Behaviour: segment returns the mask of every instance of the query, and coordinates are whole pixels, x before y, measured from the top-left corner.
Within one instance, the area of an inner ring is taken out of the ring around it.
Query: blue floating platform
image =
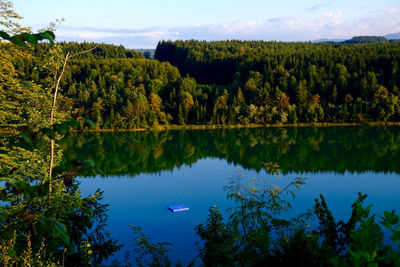
[[[188,211],[189,209],[188,207],[182,204],[180,205],[169,206],[166,208],[172,212],[177,212]]]

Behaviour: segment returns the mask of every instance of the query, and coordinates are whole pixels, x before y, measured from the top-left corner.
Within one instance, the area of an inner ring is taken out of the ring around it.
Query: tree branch
[[[50,127],[54,126],[53,125],[54,115],[56,107],[58,91],[59,91],[59,86],[67,65],[68,60],[73,57],[77,56],[81,54],[89,52],[93,50],[98,46],[96,45],[90,49],[71,55],[68,52],[65,58],[62,70],[58,78],[56,83],[52,106],[51,110],[50,119]],[[50,156],[49,177],[49,196],[51,196],[52,188],[52,172],[54,161],[54,148],[55,142],[53,138],[51,141]]]

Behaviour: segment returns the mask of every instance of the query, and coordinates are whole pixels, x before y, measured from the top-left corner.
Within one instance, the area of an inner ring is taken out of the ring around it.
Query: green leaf
[[[42,41],[44,39],[40,33],[36,33],[38,34],[33,34],[38,41]]]
[[[46,39],[50,41],[50,43],[54,43],[55,35],[52,31],[47,31],[35,34],[26,33],[22,33],[17,35],[11,36],[7,33],[3,31],[0,31],[0,37],[4,39],[8,40],[17,45],[21,46],[25,46],[26,45],[25,41],[26,42],[30,44],[35,45],[40,41],[44,39]]]
[[[52,39],[55,39],[56,37],[54,33],[55,32],[49,31],[44,32],[51,36]]]
[[[75,128],[79,127],[80,125],[79,121],[75,120],[71,120],[67,122],[70,127]]]
[[[39,33],[40,36],[44,39],[46,39],[50,41],[50,43],[54,43],[54,39],[55,37],[54,33],[50,32],[52,31],[47,31],[45,32]]]
[[[67,229],[65,225],[56,221],[55,223],[54,221],[54,236],[57,238],[61,239],[65,244],[69,244],[70,240],[69,235],[68,237]]]
[[[57,133],[62,134],[60,135],[64,135],[69,132],[69,127],[67,123],[65,122],[63,122],[63,123],[55,125],[54,127]]]
[[[11,249],[9,249],[8,252],[8,256],[13,257],[17,256],[16,255],[16,251]]]
[[[39,193],[38,191],[39,197],[43,197],[42,198],[48,195],[49,193],[49,183],[44,183],[40,185],[39,188]]]
[[[399,216],[394,213],[394,211],[390,212],[386,211],[384,212],[384,216],[388,222],[392,225],[397,225],[395,224],[399,223]]]
[[[95,167],[94,161],[90,160],[85,160],[82,162],[86,165],[85,166],[93,168]]]
[[[89,119],[84,119],[85,122],[89,124],[92,129],[96,128],[96,127],[93,121]]]
[[[25,132],[21,132],[23,133],[18,134],[18,137],[22,138],[25,142],[31,145],[33,141],[34,140],[31,140],[30,136]]]
[[[400,231],[397,230],[393,230],[392,233],[393,234],[392,241],[400,241]]]
[[[47,128],[45,128],[42,130],[45,135],[51,139],[55,140],[53,139],[55,139],[56,131],[53,129]]]
[[[24,39],[20,36],[22,35],[14,35],[16,36],[12,36],[9,40],[13,43],[20,46],[24,46],[26,45]]]
[[[365,218],[369,217],[370,212],[372,207],[372,203],[371,205],[368,205],[365,210],[366,214],[365,212]]]
[[[23,39],[25,41],[32,45],[36,45],[38,42],[37,38],[33,35],[28,33],[22,33],[21,36]]]
[[[386,228],[390,229],[391,227],[391,226],[387,221],[386,219],[385,219],[381,221],[381,224]]]
[[[15,183],[14,188],[19,191],[21,191],[25,190],[25,189],[28,185],[27,183],[20,181],[19,181]]]
[[[8,199],[8,198],[7,194],[5,190],[1,190],[0,193],[0,201],[7,201]],[[3,217],[1,216],[3,216],[0,212],[0,221],[3,221]]]
[[[11,36],[10,38],[10,35],[3,31],[0,31],[0,37],[6,40],[10,40]]]
[[[21,81],[21,84],[28,88],[32,88],[33,86],[32,82],[28,81]]]

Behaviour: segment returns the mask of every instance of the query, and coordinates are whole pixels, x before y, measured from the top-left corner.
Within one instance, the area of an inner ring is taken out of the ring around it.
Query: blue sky
[[[24,17],[22,24],[37,29],[42,28],[58,18],[66,18],[56,31],[57,40],[90,41],[121,44],[129,48],[155,48],[159,40],[193,39],[208,40],[221,40],[232,39],[255,40],[302,41],[314,40],[322,38],[347,38],[357,35],[382,35],[400,32],[400,0],[334,0],[330,1],[308,0],[277,0],[273,1],[265,0],[185,0],[151,0],[145,1],[125,0],[13,0],[15,10]]]

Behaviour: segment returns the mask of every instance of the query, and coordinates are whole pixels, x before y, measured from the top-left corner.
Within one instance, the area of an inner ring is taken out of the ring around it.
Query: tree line
[[[399,67],[400,57],[400,44],[395,42],[366,44],[292,43],[253,41],[229,41],[209,42],[193,41],[163,41],[158,44],[155,56],[157,60],[147,59],[141,54],[121,46],[87,43],[59,43],[59,53],[83,51],[96,46],[93,51],[71,59],[61,83],[59,113],[67,117],[78,111],[85,117],[92,120],[98,129],[121,129],[144,128],[172,124],[216,125],[257,124],[272,124],[330,122],[400,121],[399,89],[400,75]],[[23,81],[19,89],[30,94],[8,91],[8,106],[19,106],[19,112],[0,113],[1,127],[13,127],[20,124],[27,124],[47,111],[38,112],[41,101],[39,97],[45,87],[51,87],[49,77],[52,70],[48,64],[49,53],[54,53],[48,44],[41,44],[26,50],[27,56],[13,55],[8,44],[0,44],[0,51],[12,65],[2,68],[6,74]],[[11,104],[22,100],[23,105]],[[13,79],[6,79],[5,87]]]
[[[167,86],[185,88],[193,86],[193,78],[182,78],[176,68],[168,64],[144,60],[142,56],[122,47],[86,44],[54,44],[55,35],[51,30],[32,34],[12,21],[20,16],[12,10],[12,2],[0,0],[0,26],[5,26],[7,31],[0,30],[0,37],[11,43],[0,43],[0,127],[16,129],[16,134],[0,135],[0,179],[2,183],[0,190],[0,261],[2,266],[97,266],[122,247],[105,229],[108,205],[101,203],[102,192],[98,190],[92,195],[82,197],[79,190],[79,182],[73,178],[82,173],[96,175],[99,171],[92,160],[71,160],[71,169],[59,165],[63,153],[59,149],[60,141],[71,129],[86,124],[99,127],[114,123],[112,112],[118,117],[128,105],[124,98],[141,100],[132,104],[133,112],[141,111],[140,123],[147,123],[153,111],[157,121],[164,115],[169,121],[167,108],[156,109],[150,97],[158,100]],[[278,240],[290,240],[289,246],[283,247],[276,246],[272,252],[269,239],[277,234],[270,230],[285,230],[298,225],[277,217],[291,206],[280,195],[293,192],[267,185],[260,200],[252,188],[243,188],[239,182],[229,187],[228,197],[233,199],[242,209],[232,214],[233,221],[225,226],[217,208],[210,210],[209,224],[196,226],[196,232],[204,242],[204,246],[199,248],[199,255],[205,265],[249,265],[295,259],[298,263],[297,256],[304,255],[308,263],[315,260],[333,258],[335,263],[348,262],[350,266],[384,263],[388,266],[398,265],[398,252],[382,243],[383,232],[372,216],[368,217],[369,207],[364,211],[359,202],[348,224],[338,223],[338,228],[326,228],[336,224],[321,197],[321,205],[317,202],[314,210],[322,230],[318,233],[309,233],[303,228]],[[165,257],[166,250],[163,242],[154,244],[136,227],[138,234],[135,245],[139,248],[138,265],[145,266],[150,252],[150,261],[148,265],[159,266],[169,262]],[[380,224],[392,233],[392,241],[398,244],[399,215],[385,211]],[[82,86],[74,90],[69,82],[85,84],[91,74],[94,93],[98,87],[95,101],[78,102],[77,98],[86,88]],[[79,55],[69,69],[69,79],[63,80],[62,89],[63,96],[58,94],[59,83],[62,79],[69,55],[77,55],[84,51],[92,51],[91,55]],[[126,77],[135,77],[133,81],[138,81],[124,96],[119,90]],[[113,104],[103,109],[101,103],[97,105],[99,112],[93,112],[94,106],[104,98]],[[183,105],[191,104],[189,92],[181,98]],[[228,255],[228,261],[215,261],[215,255]],[[292,255],[299,247],[317,248]],[[265,164],[266,170],[277,174],[277,167]],[[290,185],[298,186],[304,182],[301,178],[296,178]],[[81,114],[98,119],[95,125],[90,119],[80,118]],[[167,78],[158,84],[154,81],[160,77],[162,72]],[[52,45],[37,45],[39,41],[48,40]],[[138,78],[127,70],[139,70]],[[244,232],[237,231],[239,223],[243,226]],[[156,65],[159,73],[149,74],[154,70]],[[121,118],[122,122],[129,123],[128,119]],[[373,240],[364,246],[364,240]],[[327,240],[319,246],[320,239]],[[316,263],[326,265],[324,260]],[[354,228],[360,222],[362,227]],[[265,203],[273,203],[269,208]],[[85,46],[90,49],[79,50]],[[69,53],[63,56],[66,49]],[[257,207],[256,214],[253,207]]]
[[[160,61],[167,61],[178,67],[183,75],[189,74],[200,84],[215,84],[214,87],[221,87],[227,90],[216,103],[216,110],[220,117],[226,116],[231,123],[244,122],[248,121],[258,123],[315,122],[319,121],[334,122],[386,121],[399,119],[399,71],[400,47],[399,43],[350,44],[340,43],[317,43],[297,42],[291,43],[255,41],[222,41],[210,42],[189,40],[191,41],[163,41],[158,44],[155,56]],[[234,118],[232,109],[238,106],[235,97],[242,100],[242,117],[238,116]]]

